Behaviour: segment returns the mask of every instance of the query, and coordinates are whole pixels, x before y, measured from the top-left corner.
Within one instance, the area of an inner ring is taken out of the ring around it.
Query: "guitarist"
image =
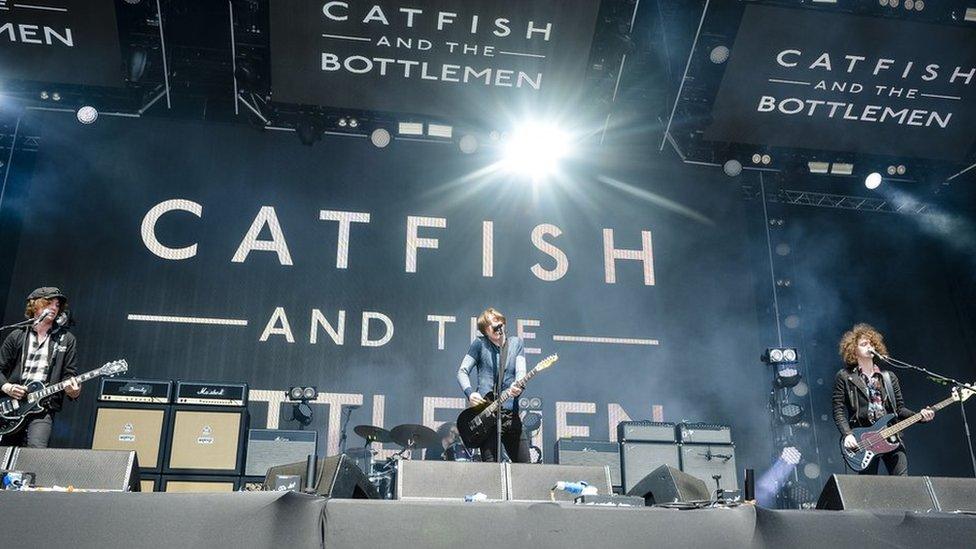
[[[65,313],[67,297],[57,287],[41,287],[28,294],[25,318],[39,320],[36,324],[16,330],[9,334],[0,347],[0,389],[10,398],[21,399],[26,395],[26,384],[36,380],[47,384],[60,382],[70,378],[70,382],[64,392],[72,400],[80,396],[81,388],[74,379],[77,367],[76,338],[64,327],[67,317]],[[20,431],[3,436],[0,445],[46,448],[52,431],[54,413],[61,410],[63,397],[60,393],[51,396],[47,406],[49,412],[29,416]]]
[[[905,407],[899,381],[893,372],[881,370],[873,361],[873,352],[888,355],[882,335],[869,324],[859,323],[844,334],[839,344],[839,351],[845,363],[845,367],[836,373],[833,392],[833,409],[836,426],[844,438],[843,444],[849,450],[857,450],[857,442],[852,433],[852,427],[868,427],[887,413],[895,413],[900,420],[912,416],[915,412]],[[903,444],[898,449],[881,455],[889,475],[908,475],[908,461]],[[877,475],[879,470],[879,459],[875,458],[860,474]],[[924,421],[931,421],[936,414],[933,410],[926,408],[921,413]]]
[[[471,407],[485,403],[484,395],[491,391],[496,395],[511,388],[513,397],[517,397],[522,390],[512,384],[526,375],[526,365],[523,344],[520,338],[506,335],[504,330],[506,319],[500,312],[489,307],[477,318],[477,328],[481,334],[472,343],[457,372],[457,380]],[[523,437],[521,420],[518,414],[518,398],[511,398],[502,407],[502,442],[510,459],[517,463],[528,463],[530,459],[528,441]],[[481,459],[485,462],[501,461],[497,447],[497,437],[492,434],[480,449]],[[496,387],[499,361],[504,361],[501,387]],[[472,386],[472,368],[476,385]]]

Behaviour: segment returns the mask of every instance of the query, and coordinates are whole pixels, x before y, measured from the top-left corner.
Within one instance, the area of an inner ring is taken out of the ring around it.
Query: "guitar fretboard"
[[[34,402],[62,391],[68,384],[67,380],[48,386],[41,390],[28,395],[28,402]],[[97,369],[74,377],[79,384],[96,377],[101,374],[101,369]]]
[[[496,412],[498,406],[501,406],[511,398],[510,389],[503,392],[500,397],[490,404],[480,415],[490,415]],[[517,386],[520,388],[524,388],[525,384],[534,376],[541,371],[538,367],[536,367],[519,380],[513,383],[513,386]]]
[[[893,425],[882,430],[880,433],[883,438],[887,438],[895,435],[910,426],[916,423],[922,419],[922,414],[919,412]],[[951,396],[946,399],[936,404],[928,407],[936,411],[940,410],[958,399],[953,396]]]

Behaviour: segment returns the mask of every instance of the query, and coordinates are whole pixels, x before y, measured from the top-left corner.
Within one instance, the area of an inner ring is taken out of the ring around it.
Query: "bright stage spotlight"
[[[77,112],[77,118],[80,123],[87,125],[93,124],[97,119],[99,114],[96,108],[89,105],[81,107]]]
[[[865,186],[869,189],[875,189],[879,187],[882,182],[882,178],[881,173],[873,172],[865,178]]]
[[[551,124],[529,123],[515,129],[504,144],[502,163],[509,172],[528,176],[534,181],[544,180],[558,171],[562,160],[569,156],[572,150],[570,134]]]

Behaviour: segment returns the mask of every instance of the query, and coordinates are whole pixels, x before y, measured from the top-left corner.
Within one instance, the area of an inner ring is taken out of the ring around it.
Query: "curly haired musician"
[[[839,344],[839,351],[846,366],[836,373],[833,392],[833,409],[836,426],[844,438],[843,444],[849,450],[856,450],[858,443],[852,433],[852,427],[868,427],[887,413],[895,413],[900,420],[916,414],[905,406],[899,381],[893,372],[882,370],[874,363],[873,352],[888,355],[883,336],[869,324],[858,323],[843,335]],[[895,450],[875,458],[861,474],[878,475],[879,461],[884,461],[889,475],[908,475],[908,460],[903,444]],[[921,412],[924,422],[934,418],[935,412],[927,408]]]
[[[483,396],[491,391],[497,394],[511,388],[513,397],[517,397],[522,390],[512,384],[526,375],[526,366],[523,343],[519,337],[505,335],[504,330],[506,319],[500,312],[489,307],[477,318],[477,326],[482,335],[473,341],[457,372],[458,383],[472,407],[485,402]],[[502,405],[502,442],[511,460],[517,463],[527,463],[530,459],[528,441],[523,437],[521,420],[518,414],[518,398],[512,398]],[[486,462],[497,461],[497,436],[491,436],[480,449],[481,459]],[[500,388],[495,387],[498,371],[498,366],[501,356],[505,357],[502,383]],[[472,386],[470,373],[475,370],[476,386]]]
[[[70,379],[70,383],[64,391],[71,400],[77,398],[82,390],[74,379],[77,367],[76,338],[63,326],[66,316],[61,316],[67,306],[67,297],[56,287],[41,287],[29,293],[25,313],[27,319],[40,319],[34,324],[14,331],[7,336],[0,347],[0,386],[5,395],[15,399],[22,399],[26,394],[26,384],[32,381],[40,381],[46,384],[55,383]],[[0,445],[25,446],[37,448],[47,448],[52,431],[54,414],[62,409],[63,395],[59,393],[51,396],[48,405],[49,412],[30,416],[21,430],[4,436],[0,440]]]

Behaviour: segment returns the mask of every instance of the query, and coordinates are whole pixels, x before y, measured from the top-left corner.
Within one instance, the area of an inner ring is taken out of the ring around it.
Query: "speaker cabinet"
[[[503,500],[507,498],[506,481],[506,472],[503,465],[496,463],[401,460],[398,465],[394,495],[395,499],[412,500],[443,500],[460,501],[467,495],[483,493],[491,500]]]
[[[164,471],[169,474],[181,474],[204,475],[217,474],[240,475],[243,459],[243,436],[247,423],[247,410],[239,408],[220,408],[178,407],[171,413],[171,434]]]
[[[244,475],[263,478],[271,467],[299,462],[316,453],[317,435],[316,431],[290,430],[249,429],[248,433],[246,457]]]
[[[626,442],[621,442],[621,481],[623,493],[627,494],[639,482],[651,472],[664,464],[680,470],[680,458],[678,445],[674,443]]]
[[[507,469],[507,481],[508,499],[512,501],[549,501],[552,489],[558,481],[577,482],[582,481],[597,488],[600,495],[610,495],[612,490],[609,467],[605,465],[582,466],[572,465],[551,465],[510,463],[505,465]],[[557,501],[573,502],[577,496],[560,490],[553,494]]]
[[[79,449],[61,449],[15,448],[9,465],[10,469],[36,473],[35,485],[40,487],[69,486],[79,489],[114,491],[140,491],[140,477],[137,457],[134,451],[107,451]]]
[[[662,465],[646,476],[632,488],[625,495],[643,497],[647,505],[678,502],[701,501],[707,501],[711,499],[711,493],[705,482],[668,465]]]
[[[239,486],[239,477],[207,476],[194,476],[163,476],[161,491],[171,493],[203,493],[226,492],[233,492],[237,490]]]
[[[136,452],[142,471],[146,473],[160,473],[163,462],[163,453],[169,410],[167,406],[135,405],[101,405],[96,408],[93,428],[92,449],[101,450],[119,450]]]
[[[734,444],[683,444],[680,449],[681,457],[681,470],[686,473],[705,481],[711,490],[716,489],[714,476],[719,476],[718,487],[727,490],[738,490],[737,470]]]
[[[145,475],[140,478],[140,492],[156,492],[161,491],[161,480],[159,476],[155,475],[145,476]]]
[[[617,442],[592,440],[558,439],[555,448],[555,460],[557,464],[566,465],[586,465],[605,466],[609,467],[612,486],[616,492],[621,488],[620,446]]]
[[[823,489],[817,504],[817,509],[840,510],[863,509],[883,509],[925,511],[934,510],[939,511],[976,510],[976,479],[968,478],[946,478],[919,476],[884,476],[832,475]]]
[[[12,456],[14,448],[7,446],[0,446],[0,469],[8,469],[8,465]]]
[[[375,488],[368,480],[360,468],[345,453],[318,460],[315,492],[321,495],[334,498],[351,499],[375,499],[379,497]],[[274,490],[275,477],[280,475],[299,476],[300,480],[299,491],[303,488],[306,482],[306,474],[307,460],[300,462],[273,467],[268,470],[265,480],[265,490]]]

